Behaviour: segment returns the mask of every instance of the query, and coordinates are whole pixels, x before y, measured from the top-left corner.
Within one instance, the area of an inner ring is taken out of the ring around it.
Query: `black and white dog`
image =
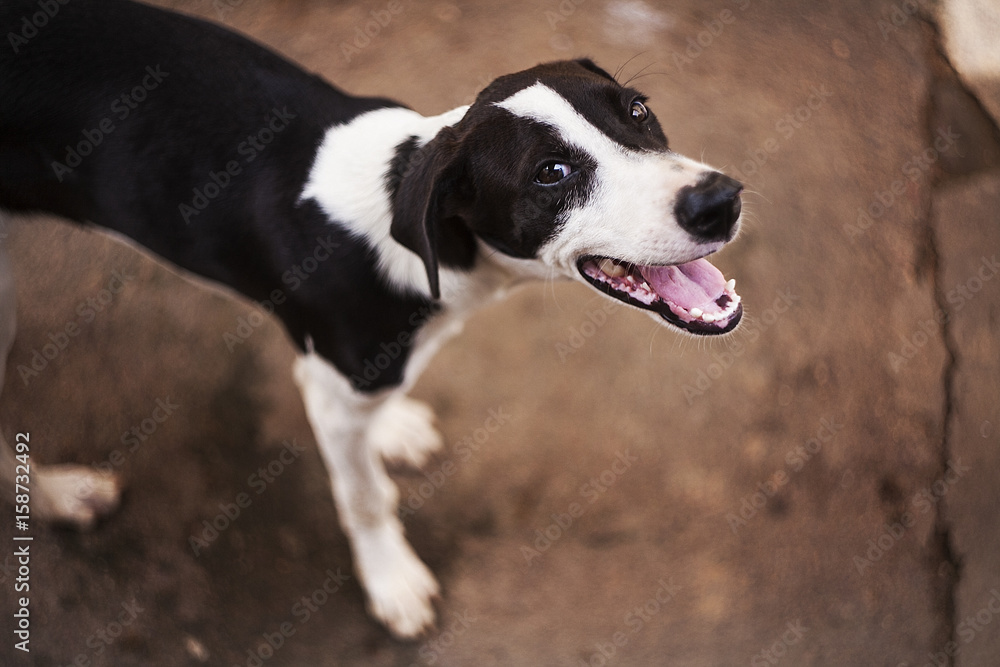
[[[428,118],[386,99],[351,97],[243,37],[199,20],[122,0],[59,0],[47,14],[37,0],[4,0],[0,5],[0,33],[9,37],[0,52],[0,208],[8,212],[47,212],[121,233],[180,268],[259,301],[267,300],[288,269],[314,253],[317,238],[329,239],[315,273],[273,308],[300,350],[293,372],[331,480],[335,501],[372,613],[400,637],[413,637],[432,624],[437,582],[405,540],[395,512],[398,492],[384,470],[383,457],[419,465],[441,444],[429,407],[405,396],[434,353],[474,309],[530,279],[573,278],[689,333],[722,334],[736,327],[743,311],[733,285],[704,258],[731,241],[739,227],[741,184],[707,166],[674,153],[644,97],[587,60],[549,63],[496,79],[470,105]],[[32,507],[47,518],[85,526],[117,505],[117,484],[83,466],[49,466],[33,470]],[[14,296],[9,266],[0,248],[0,353],[5,360],[14,335]],[[1,444],[4,491],[13,487],[15,456]],[[384,346],[394,341],[402,352],[385,364]]]

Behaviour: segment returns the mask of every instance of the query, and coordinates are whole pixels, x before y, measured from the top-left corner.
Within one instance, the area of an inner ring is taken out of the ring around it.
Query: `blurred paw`
[[[368,432],[368,441],[370,446],[389,462],[406,464],[418,468],[423,466],[431,454],[440,450],[443,445],[442,437],[434,425],[434,412],[426,403],[401,395],[392,398],[375,414]]]
[[[358,531],[352,540],[355,551],[355,564],[367,596],[369,613],[389,629],[399,639],[414,639],[431,628],[436,618],[432,601],[439,595],[439,586],[432,573],[414,552],[403,536],[398,523],[390,522],[383,527]]]
[[[83,530],[92,528],[97,519],[113,512],[118,507],[121,493],[120,480],[114,475],[100,473],[87,466],[65,464],[41,466],[35,471],[32,484],[35,490],[32,496],[32,510],[39,519],[55,523],[66,523]]]

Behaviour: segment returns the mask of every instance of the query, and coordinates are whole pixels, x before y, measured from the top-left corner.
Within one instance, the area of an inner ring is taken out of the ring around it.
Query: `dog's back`
[[[311,337],[317,349],[360,373],[363,360],[379,353],[378,344],[414,327],[406,319],[427,301],[392,294],[376,276],[369,245],[333,222],[312,199],[300,198],[326,130],[374,109],[401,106],[386,99],[352,97],[246,38],[203,21],[124,0],[74,0],[31,23],[40,6],[32,0],[0,2],[0,26],[24,32],[11,49],[0,49],[0,210],[49,213],[114,230],[179,267],[233,289],[258,302],[270,302],[276,288],[284,289],[282,301],[271,305],[301,349]],[[300,288],[288,290],[287,270],[316,253],[319,244],[330,255]],[[380,382],[398,381],[401,365],[380,377]],[[359,321],[369,327],[356,333]]]
[[[40,6],[32,0],[0,2],[0,25],[15,28],[13,47],[0,50],[0,207],[17,212],[44,211],[114,229],[178,265],[208,277],[240,285],[251,276],[233,276],[231,261],[223,269],[218,258],[274,256],[273,227],[287,222],[325,130],[370,109],[393,105],[385,100],[352,98],[241,36],[196,19],[129,2],[77,0],[59,5],[56,15],[31,23]],[[249,297],[258,297],[251,283],[246,285]],[[233,234],[233,220],[239,220],[240,232]],[[259,275],[260,265],[247,268]]]

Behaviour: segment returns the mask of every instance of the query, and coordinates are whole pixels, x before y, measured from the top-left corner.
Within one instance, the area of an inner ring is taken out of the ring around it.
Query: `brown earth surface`
[[[754,665],[996,665],[1000,655],[1000,321],[1000,223],[1000,146],[996,125],[944,60],[933,20],[892,2],[622,1],[412,2],[363,40],[357,36],[390,6],[383,2],[178,0],[160,3],[241,30],[352,93],[390,96],[430,115],[468,102],[491,78],[548,60],[587,55],[646,91],[674,149],[718,166],[746,183],[747,222],[740,238],[713,261],[736,281],[747,311],[744,326],[725,340],[686,339],[578,284],[538,284],[482,311],[434,362],[414,393],[435,407],[447,447],[421,471],[395,470],[404,500],[420,507],[404,514],[408,537],[443,584],[438,629],[420,642],[399,642],[367,616],[321,463],[290,373],[294,350],[275,320],[267,320],[230,353],[224,340],[255,307],[196,285],[124,245],[53,219],[5,227],[18,278],[19,330],[0,404],[4,435],[29,431],[38,461],[104,465],[120,472],[127,486],[121,511],[88,533],[33,526],[30,655],[12,649],[15,568],[8,548],[0,558],[1,662],[6,665]],[[38,376],[24,381],[16,370],[71,321],[82,329]],[[204,527],[245,492],[252,501],[214,540]],[[118,293],[89,321],[80,320],[78,308],[111,284]],[[347,579],[333,595],[319,595],[330,574]],[[286,442],[301,447],[291,463],[279,462]],[[171,414],[160,423],[150,420],[159,401]],[[132,427],[147,428],[142,440],[122,439]],[[211,542],[194,554],[192,535]]]

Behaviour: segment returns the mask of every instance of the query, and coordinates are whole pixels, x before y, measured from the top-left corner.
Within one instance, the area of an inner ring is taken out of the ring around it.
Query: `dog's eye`
[[[643,122],[649,117],[649,112],[645,105],[640,100],[636,100],[631,103],[630,112],[631,117],[638,122]]]
[[[551,162],[544,165],[535,176],[535,182],[544,185],[551,185],[559,182],[567,177],[573,172],[573,167],[566,163],[556,162]]]

